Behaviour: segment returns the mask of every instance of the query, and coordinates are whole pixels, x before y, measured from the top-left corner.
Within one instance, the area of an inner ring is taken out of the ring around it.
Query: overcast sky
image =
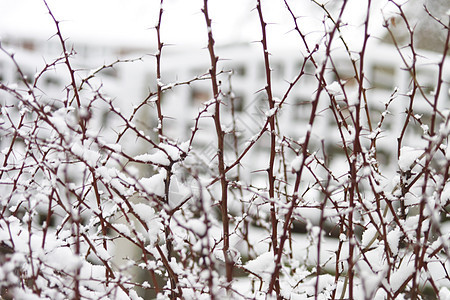
[[[64,36],[74,40],[82,40],[101,43],[128,43],[152,46],[155,41],[155,34],[152,28],[156,23],[159,10],[159,0],[47,0],[57,20],[62,20],[61,26]],[[213,31],[218,44],[228,44],[234,42],[252,42],[260,39],[260,26],[255,6],[256,0],[210,0],[210,13],[213,20]],[[201,12],[203,0],[165,0],[162,33],[164,42],[177,45],[204,46],[206,42],[205,20]],[[42,0],[1,0],[0,5],[0,35],[12,34],[38,36],[46,39],[56,31]],[[272,23],[268,28],[272,47],[285,47],[291,44],[299,43],[298,36],[290,31],[293,27],[293,21],[286,9],[282,0],[263,0],[263,11],[267,22]],[[304,1],[289,1],[304,31],[312,40],[321,38],[323,14],[317,6],[306,0]],[[364,17],[366,1],[358,0],[350,0],[344,18],[347,31],[360,30]],[[387,0],[373,1],[374,27],[379,26],[380,9]],[[339,7],[340,0],[330,0],[328,8]]]

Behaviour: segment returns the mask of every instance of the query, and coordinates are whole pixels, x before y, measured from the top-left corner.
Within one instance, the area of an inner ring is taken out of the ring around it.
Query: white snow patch
[[[277,109],[276,107],[273,108],[269,110],[270,111],[265,112],[266,117],[270,118],[271,117],[276,113]]]
[[[100,158],[101,157],[99,152],[90,149],[86,146],[83,146],[79,143],[74,143],[71,148],[72,153],[76,155],[79,158],[86,162],[89,166],[94,167],[95,167],[97,163]]]
[[[414,162],[423,154],[423,150],[413,148],[411,147],[405,146],[401,148],[400,152],[400,156],[398,162],[399,167],[401,171],[405,172],[409,170],[411,170],[411,168]]]
[[[439,299],[444,300],[450,300],[450,292],[448,288],[446,287],[442,287],[439,291]],[[446,13],[449,15],[450,15],[450,10]]]
[[[300,168],[303,160],[303,156],[302,155],[298,155],[291,163],[291,169],[292,173],[295,173],[300,171]]]
[[[336,81],[334,81],[334,82],[326,86],[327,89],[330,94],[334,96],[342,94],[342,90],[340,84]]]
[[[119,233],[124,235],[125,236],[130,236],[131,232],[129,228],[125,224],[117,223],[113,225],[114,227],[118,232]]]
[[[448,144],[445,151],[445,155],[447,160],[450,160],[450,144]]]
[[[109,169],[108,168],[104,166],[99,166],[101,167],[96,168],[95,172],[96,174],[96,176],[98,176],[102,178],[107,182],[111,181],[112,177],[111,177],[111,173]],[[117,174],[113,174],[112,176],[114,176]]]
[[[43,110],[45,111],[43,112],[47,114],[51,112],[51,106],[45,106]]]
[[[200,236],[204,236],[207,230],[207,228],[204,222],[198,219],[191,219],[187,222],[186,227],[188,228],[198,235]]]
[[[362,236],[362,246],[367,247],[374,237],[376,236],[377,230],[374,226],[369,226],[364,232]]]
[[[105,144],[105,146],[111,149],[115,152],[118,153],[122,151],[122,146],[119,144]]]
[[[253,260],[248,261],[244,266],[245,268],[254,273],[260,275],[258,274],[267,273],[271,273],[274,271],[275,265],[275,261],[273,252],[267,252],[260,255],[256,258]]]
[[[121,195],[125,195],[126,194],[126,190],[125,187],[118,178],[114,178],[110,181],[110,185],[114,188],[115,188],[117,192]]]
[[[160,232],[162,226],[161,224],[161,220],[152,207],[146,204],[142,203],[136,203],[138,204],[133,204],[133,208],[139,218],[147,224],[148,230],[147,232],[150,243],[150,245],[154,245],[158,240],[158,235]]]
[[[138,161],[139,161],[147,163],[151,163],[157,165],[168,166],[170,163],[170,161],[165,153],[161,151],[151,154],[143,154],[133,157]]]
[[[82,263],[81,258],[73,253],[69,247],[60,247],[55,249],[50,253],[46,256],[48,260],[47,263],[52,266],[56,269],[61,269],[67,272],[75,271],[77,269],[81,267]]]
[[[142,300],[143,298],[138,295],[137,292],[131,289],[129,292],[130,299],[133,300]]]
[[[398,251],[398,247],[400,238],[401,238],[402,234],[398,228],[388,233],[387,238],[387,239],[389,246],[390,249],[394,255],[397,255]]]
[[[68,129],[66,122],[63,116],[62,116],[55,114],[53,114],[55,115],[48,118],[51,123],[56,129],[60,134],[65,134]]]
[[[97,247],[96,250],[97,256],[101,259],[105,261],[107,261],[111,259],[111,255],[102,247]]]
[[[445,185],[445,186],[441,194],[441,201],[442,203],[446,203],[450,198],[450,185]]]
[[[161,173],[157,173],[159,174],[154,175],[149,178],[141,178],[139,181],[146,191],[147,191],[161,197],[164,197],[165,191],[165,182],[164,184],[165,175]]]
[[[132,205],[137,215],[143,220],[150,220],[156,217],[154,209],[150,206],[146,204],[142,203],[137,203]]]
[[[149,153],[136,156],[135,159],[142,162],[165,166],[169,166],[171,161],[176,161],[180,160],[182,153],[187,151],[189,146],[188,142],[185,142],[178,146],[178,147],[173,145],[160,143],[158,146],[160,148],[157,152],[150,154]]]
[[[410,263],[408,264],[404,263],[398,270],[392,273],[390,278],[391,280],[391,287],[392,291],[397,291],[403,284],[408,278],[411,274],[412,275],[415,271],[414,263]],[[405,259],[406,262],[409,261]]]

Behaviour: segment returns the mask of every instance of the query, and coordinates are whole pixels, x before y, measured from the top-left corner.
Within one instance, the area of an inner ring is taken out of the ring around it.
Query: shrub
[[[293,30],[301,43],[303,57],[294,77],[277,99],[274,82],[265,10],[266,2],[254,1],[261,38],[259,54],[264,66],[259,100],[251,103],[258,115],[245,114],[231,84],[235,77],[247,75],[244,69],[229,70],[221,68],[214,39],[214,25],[206,0],[202,8],[206,29],[210,70],[185,81],[162,83],[164,45],[162,35],[164,8],[162,0],[156,27],[157,50],[153,56],[155,69],[154,88],[138,105],[129,106],[98,89],[98,75],[122,65],[136,64],[138,60],[118,60],[89,73],[73,67],[75,52],[70,50],[57,18],[44,0],[54,22],[63,55],[43,67],[34,78],[28,77],[14,54],[2,44],[0,48],[19,74],[17,83],[0,81],[2,107],[0,123],[1,144],[0,285],[2,298],[99,299],[136,299],[142,297],[197,299],[206,298],[350,299],[425,298],[428,293],[446,299],[450,295],[448,268],[449,249],[448,212],[450,201],[448,183],[449,158],[448,147],[449,122],[446,67],[449,37],[448,16],[439,17],[425,7],[423,16],[446,35],[439,54],[416,49],[414,21],[405,6],[388,0],[394,15],[382,14],[389,46],[373,43],[369,28],[372,16],[371,1],[364,3],[365,11],[357,47],[342,22],[350,4],[341,0],[333,6],[312,1],[323,14],[323,29],[317,42],[311,42],[291,0],[278,5],[292,17]],[[188,137],[181,138],[166,133],[183,122],[171,124],[165,96],[171,91],[208,83],[211,100],[201,103]],[[48,97],[42,83],[51,70],[62,66],[66,69],[65,97],[54,99]],[[389,76],[400,71],[409,78],[406,86],[394,87]],[[313,87],[310,99],[295,103],[300,89],[308,90]],[[286,115],[303,107],[302,120],[295,123]],[[249,134],[239,125],[250,121],[257,124]],[[208,149],[200,143],[201,137],[213,142]],[[147,151],[136,154],[136,146]],[[149,123],[142,120],[145,116],[153,118]],[[424,70],[433,75],[422,77]]]

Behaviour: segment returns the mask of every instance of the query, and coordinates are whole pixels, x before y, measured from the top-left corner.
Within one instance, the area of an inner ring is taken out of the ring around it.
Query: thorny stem
[[[220,117],[220,107],[221,103],[220,98],[220,93],[217,78],[217,66],[218,58],[215,53],[214,46],[215,43],[212,32],[211,21],[208,11],[208,0],[204,0],[204,4],[202,9],[205,19],[208,32],[208,47],[211,64],[210,72],[213,95],[213,98],[215,102],[214,111],[214,117],[213,115],[217,138],[217,150],[218,166],[221,185],[221,198],[220,203],[222,218],[223,242],[223,253],[225,262],[226,274],[226,279],[229,285],[231,283],[233,275],[233,263],[229,255],[229,228],[228,205],[228,183],[226,177],[224,157],[224,132],[222,128]]]
[[[450,36],[450,30],[447,30],[447,32],[446,39],[444,44],[444,48],[441,61],[438,64],[438,68],[437,85],[435,89],[434,93],[433,111],[431,116],[430,135],[432,137],[435,133],[435,126],[436,118],[438,111],[438,101],[443,82],[443,72],[445,60],[446,59],[449,48]],[[449,27],[450,25],[450,19],[449,21]]]
[[[366,90],[363,85],[364,81],[364,57],[366,50],[367,42],[369,38],[368,29],[368,25],[370,9],[370,2],[369,0],[365,23],[363,46],[360,55],[360,66],[358,71],[357,61],[352,58],[352,53],[347,43],[342,34],[339,35],[340,40],[344,46],[347,53],[351,62],[355,77],[355,79],[358,85],[358,90],[359,106],[361,102],[361,95],[364,101],[364,108],[366,113],[367,123],[369,131],[372,131],[372,126],[369,107],[368,103],[367,98]],[[337,28],[338,32],[341,33],[341,25],[335,21],[330,13],[325,6],[314,0],[312,1],[320,6],[324,11],[327,15],[328,19],[332,21]],[[336,67],[333,62],[333,72],[339,77],[338,69]],[[342,84],[339,79],[339,84],[342,85]],[[343,89],[343,90],[345,94],[345,90]],[[343,2],[345,3],[347,0]]]
[[[65,60],[64,60],[67,67],[68,72],[69,70],[70,79],[74,95],[77,105],[80,110],[81,106],[81,102],[75,78],[75,72],[71,65],[70,60],[70,55],[67,49],[65,41],[60,30],[59,21],[56,19],[48,5],[46,0],[42,0],[47,8],[49,14],[53,20],[56,27],[57,31],[56,35],[58,36],[63,52],[63,53]],[[66,107],[70,105],[67,101],[66,104],[65,102]],[[81,124],[83,131],[85,130],[83,124]]]
[[[161,80],[161,57],[164,44],[161,39],[161,28],[163,11],[163,4],[164,0],[160,0],[160,6],[157,25],[155,26],[157,39],[157,45],[158,49],[155,55],[156,61],[156,69],[157,91],[156,105],[158,120],[157,131],[158,129],[158,140],[161,142],[164,138],[163,123],[164,117],[162,113],[161,105],[163,84]],[[168,156],[171,161],[169,165],[165,168],[166,172],[166,178],[164,179],[165,189],[165,203],[169,206],[169,193],[172,174],[172,169],[173,163],[169,156]],[[166,241],[167,254],[168,260],[171,260],[173,248],[170,225],[170,221],[171,217],[170,216],[164,229],[165,233]],[[172,291],[171,298],[174,299],[176,298],[176,293],[175,291],[177,283],[173,277],[170,278]]]
[[[266,83],[265,89],[267,94],[269,106],[269,114],[268,118],[270,127],[270,151],[269,166],[267,170],[269,183],[269,199],[271,203],[270,215],[271,215],[272,236],[271,236],[273,251],[273,253],[277,253],[278,249],[277,220],[275,202],[275,183],[274,168],[276,152],[275,151],[276,134],[275,121],[275,113],[274,111],[275,105],[272,93],[271,73],[268,48],[267,43],[267,37],[266,28],[267,24],[264,19],[260,0],[258,0],[256,8],[258,12],[262,33],[262,38],[261,42],[263,47]],[[280,292],[278,278],[276,278],[275,287],[275,291],[279,296]]]
[[[156,29],[157,41],[158,49],[155,55],[156,59],[156,67],[157,89],[157,95],[156,104],[158,119],[158,128],[157,126],[159,138],[161,140],[163,137],[163,118],[161,106],[162,91],[161,72],[161,58],[163,46],[164,45],[161,39],[161,33],[160,35],[161,27],[161,23],[163,12],[163,0],[161,0],[159,13],[158,22],[155,28]]]
[[[302,159],[300,167],[296,173],[296,178],[295,180],[291,204],[285,217],[284,223],[277,253],[275,259],[275,268],[271,278],[268,290],[268,293],[271,294],[275,287],[275,283],[279,277],[279,273],[281,268],[281,261],[284,244],[287,239],[292,220],[291,218],[298,201],[300,199],[298,193],[300,182],[305,165],[306,160],[308,156],[308,146],[311,138],[312,128],[316,116],[316,112],[318,107],[320,96],[325,87],[325,67],[331,52],[331,45],[338,26],[335,26],[328,34],[328,42],[325,51],[325,58],[320,67],[319,72],[317,75],[319,79],[319,84],[313,101],[308,124],[308,129],[302,145]],[[347,2],[344,2],[342,7],[340,13],[337,23],[339,23]]]

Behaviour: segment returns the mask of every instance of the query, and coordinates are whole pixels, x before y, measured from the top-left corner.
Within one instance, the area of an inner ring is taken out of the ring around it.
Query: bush
[[[407,7],[388,0],[393,15],[383,14],[387,46],[371,37],[370,31],[371,1],[366,4],[357,47],[342,21],[349,8],[346,0],[332,6],[311,1],[322,12],[324,29],[318,41],[311,42],[291,1],[278,4],[292,17],[293,31],[300,41],[303,55],[295,76],[281,93],[274,82],[264,2],[254,1],[261,37],[259,54],[264,64],[264,83],[251,107],[257,114],[245,114],[231,82],[236,76],[246,76],[244,69],[222,69],[214,39],[214,24],[205,0],[202,8],[206,29],[210,70],[186,81],[162,82],[164,46],[161,30],[165,25],[163,0],[155,28],[158,49],[154,55],[154,89],[136,106],[121,102],[104,93],[98,80],[101,72],[113,71],[120,65],[136,64],[141,59],[115,61],[88,73],[73,67],[75,52],[70,50],[56,17],[44,1],[55,24],[63,55],[48,63],[33,78],[27,77],[15,55],[2,44],[3,57],[13,63],[18,75],[18,83],[0,82],[1,97],[0,242],[0,285],[2,298],[35,299],[135,299],[145,297],[194,299],[209,298],[347,299],[422,298],[432,295],[446,299],[450,296],[448,268],[449,248],[448,212],[450,201],[448,182],[450,159],[448,147],[449,121],[446,63],[450,33],[447,16],[440,16],[424,6],[422,16],[445,34],[438,54],[421,50],[414,39],[426,29],[415,25]],[[188,94],[189,87],[209,85],[210,100],[202,103],[187,137],[171,136],[183,123],[170,120],[168,92],[178,90]],[[65,97],[55,99],[48,96],[42,82],[51,71],[62,66],[66,69]],[[394,87],[390,75],[400,71],[408,78],[406,86]],[[301,109],[303,121],[294,122],[286,115]],[[299,90],[311,91],[310,100],[297,102]],[[253,132],[246,132],[239,124],[250,122],[257,123]],[[213,142],[209,152],[202,139]],[[137,148],[146,150],[137,155]]]

